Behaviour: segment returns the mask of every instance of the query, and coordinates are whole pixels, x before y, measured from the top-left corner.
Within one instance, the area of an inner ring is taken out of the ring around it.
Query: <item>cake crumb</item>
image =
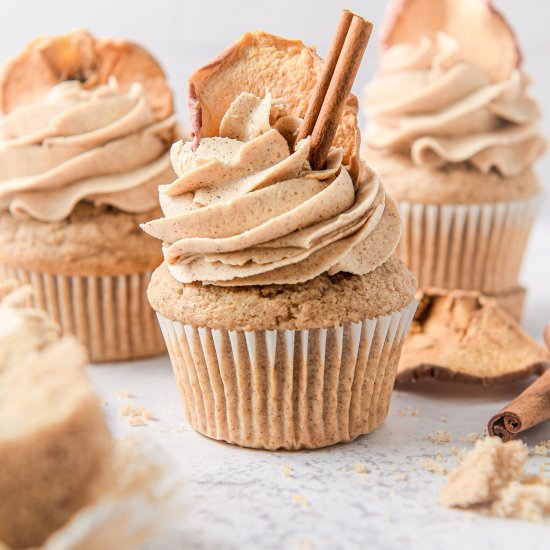
[[[395,479],[399,482],[403,482],[407,481],[407,477],[405,473],[401,472],[399,472],[395,474]]]
[[[307,498],[304,496],[300,494],[296,494],[292,496],[292,500],[294,504],[302,507],[303,508],[308,508],[310,504]]]
[[[425,458],[420,461],[420,465],[422,469],[426,470],[428,472],[441,475],[446,475],[446,469],[441,463],[434,459],[429,458]]]
[[[550,479],[542,475],[525,477],[524,473],[529,450],[519,441],[511,441],[504,443],[498,438],[487,438],[477,442],[473,450],[469,452],[460,466],[448,476],[448,484],[440,490],[440,502],[445,506],[479,511],[493,516],[520,519],[539,522],[550,516]]]
[[[146,426],[146,424],[144,420],[139,416],[131,416],[128,420],[128,422],[129,426],[133,427],[137,427]]]
[[[482,439],[480,435],[474,432],[458,438],[460,442],[465,442],[474,443],[477,441]]]
[[[293,470],[291,466],[289,465],[284,465],[282,468],[282,473],[283,477],[288,478],[292,477]]]
[[[296,542],[296,546],[304,550],[312,550],[316,547],[314,541],[306,539],[302,539],[297,541]]]
[[[121,407],[120,412],[121,416],[130,416],[132,411],[132,407],[131,407],[130,403],[126,403]]]
[[[438,445],[444,444],[452,442],[452,438],[450,433],[445,431],[441,431],[437,430],[434,434],[430,434],[426,436],[426,439]]]
[[[438,422],[447,423],[448,421],[448,417],[444,416],[441,416],[438,420],[440,421]]]
[[[146,420],[155,420],[156,418],[153,412],[149,409],[146,409],[142,411],[141,416]]]
[[[454,456],[458,456],[459,453],[459,449],[456,447],[452,447],[449,451],[450,454]]]
[[[354,471],[360,474],[365,474],[369,473],[369,471],[367,467],[363,464],[361,463],[357,463],[353,465],[353,467]]]
[[[529,455],[532,456],[538,456],[547,457],[548,455],[548,448],[542,445],[536,445],[536,446],[529,450]]]
[[[544,447],[548,449],[550,449],[550,440],[544,440],[540,442],[539,442],[537,446]]]
[[[401,417],[409,416],[413,417],[417,417],[420,416],[420,411],[417,409],[413,409],[409,407],[407,407],[407,408],[399,410],[398,415]]]
[[[130,391],[126,390],[121,390],[117,392],[117,396],[121,398],[133,398],[133,396]]]

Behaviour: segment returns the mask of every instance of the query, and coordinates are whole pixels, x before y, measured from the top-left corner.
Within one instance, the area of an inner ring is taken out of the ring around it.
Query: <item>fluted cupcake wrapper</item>
[[[243,446],[270,450],[285,449],[317,448],[352,440],[379,427],[387,415],[402,345],[417,306],[415,301],[401,311],[374,319],[327,329],[266,331],[232,331],[197,328],[174,321],[157,314],[170,356],[186,417],[193,428],[207,437]]]
[[[0,278],[15,278],[23,284],[30,284],[33,289],[34,306],[47,311],[51,318],[60,325],[63,333],[75,335],[88,350],[92,362],[100,362],[126,360],[158,355],[165,352],[165,345],[153,312],[145,294],[152,272],[146,272],[127,275],[109,276],[66,276],[29,271],[0,264]]]
[[[403,224],[403,234],[396,253],[418,277],[420,287],[436,286],[440,288],[478,290],[488,294],[509,292],[518,287],[518,277],[526,245],[537,210],[538,196],[529,199],[489,204],[446,204],[440,205],[403,202],[399,203]]]

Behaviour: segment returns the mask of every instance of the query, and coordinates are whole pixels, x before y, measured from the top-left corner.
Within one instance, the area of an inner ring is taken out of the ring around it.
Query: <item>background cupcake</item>
[[[355,438],[380,426],[387,413],[402,343],[416,306],[413,298],[417,281],[393,254],[401,233],[397,208],[374,173],[355,158],[359,139],[354,98],[348,102],[335,144],[323,169],[315,170],[309,165],[310,137],[294,143],[311,91],[322,63],[313,50],[300,43],[263,33],[247,33],[212,63],[195,72],[190,79],[191,98],[197,102],[203,122],[200,145],[179,142],[172,147],[172,162],[178,178],[172,183],[159,189],[164,217],[144,224],[143,229],[164,242],[165,263],[155,271],[147,294],[158,316],[171,358],[186,416],[191,425],[204,435],[244,446],[268,449],[318,448]],[[353,180],[347,168],[355,166],[356,174]]]
[[[475,1],[458,2],[417,0],[395,2],[391,5],[382,38],[383,51],[380,72],[366,90],[365,98],[369,123],[364,154],[399,203],[405,231],[397,253],[417,275],[420,285],[447,288],[475,289],[494,296],[516,317],[520,316],[524,292],[519,286],[518,278],[525,247],[536,210],[540,187],[532,165],[545,149],[545,142],[539,132],[540,109],[527,92],[529,80],[521,68],[521,59],[514,36],[504,19],[488,3]]]
[[[135,44],[109,39],[96,39],[83,30],[65,36],[41,37],[32,42],[5,66],[0,83],[0,101],[5,117],[0,124],[0,276],[14,277],[33,286],[35,305],[47,310],[52,318],[61,325],[65,333],[75,334],[88,348],[92,361],[122,360],[162,353],[163,344],[144,293],[152,270],[160,263],[161,257],[153,240],[139,230],[139,224],[159,213],[156,186],[173,179],[168,150],[176,135],[171,92],[161,68],[150,54]]]

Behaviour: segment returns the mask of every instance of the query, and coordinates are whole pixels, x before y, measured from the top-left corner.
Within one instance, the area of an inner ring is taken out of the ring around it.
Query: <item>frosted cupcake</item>
[[[143,225],[144,230],[163,241],[164,264],[155,271],[147,293],[158,316],[172,362],[187,420],[196,430],[209,437],[244,446],[267,449],[316,448],[350,440],[378,428],[387,414],[401,347],[415,309],[416,279],[392,254],[401,235],[398,210],[375,173],[357,159],[358,134],[355,98],[349,100],[326,165],[314,171],[308,161],[312,138],[294,141],[322,63],[310,47],[264,33],[248,33],[211,63],[190,76],[191,98],[201,106],[202,137],[195,151],[192,142],[173,144],[172,161],[178,179],[159,190],[164,217]]]
[[[164,347],[153,313],[147,304],[146,289],[152,271],[162,260],[155,242],[139,230],[139,224],[158,214],[157,186],[174,178],[169,158],[169,149],[176,133],[171,94],[160,66],[143,48],[127,42],[93,38],[83,30],[64,36],[38,38],[6,64],[0,82],[1,104],[5,117],[0,124],[0,276],[16,278],[33,286],[35,305],[45,309],[67,334],[75,334],[89,350],[92,361],[123,360],[162,353]]]
[[[496,297],[516,318],[520,315],[524,292],[519,286],[518,277],[526,244],[540,195],[540,186],[531,166],[546,148],[538,127],[540,116],[539,107],[527,93],[528,79],[521,67],[519,54],[513,34],[503,18],[486,1],[468,0],[462,2],[417,0],[394,2],[390,9],[382,39],[383,47],[379,73],[367,88],[365,98],[369,123],[364,154],[399,203],[405,231],[397,252],[417,276],[421,285],[447,288],[476,289]]]

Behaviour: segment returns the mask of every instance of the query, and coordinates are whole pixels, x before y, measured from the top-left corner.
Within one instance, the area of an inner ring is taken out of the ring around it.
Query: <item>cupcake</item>
[[[348,98],[336,137],[325,164],[316,171],[308,161],[312,137],[295,140],[323,62],[311,47],[265,33],[248,33],[213,61],[190,77],[191,105],[200,107],[198,119],[202,121],[200,143],[177,142],[170,153],[177,179],[160,188],[160,204],[165,216],[142,225],[145,231],[163,242],[164,262],[153,274],[147,295],[157,315],[166,341],[187,421],[201,434],[241,446],[272,450],[322,447],[351,440],[380,426],[387,414],[402,344],[415,310],[416,279],[393,254],[400,236],[399,213],[376,174],[358,159],[357,103],[354,97]]]
[[[0,104],[5,117],[0,123],[0,277],[13,278],[33,286],[35,306],[45,309],[67,334],[74,334],[88,349],[92,361],[124,360],[163,353],[164,344],[146,297],[146,288],[152,271],[162,260],[155,241],[139,230],[139,224],[159,214],[157,186],[174,178],[168,151],[176,136],[176,122],[173,114],[172,95],[161,68],[151,55],[138,45],[111,39],[96,39],[83,30],[65,36],[41,37],[32,42],[5,66],[0,81]]]
[[[40,547],[51,533],[66,523],[68,519],[91,500],[94,486],[107,469],[112,458],[113,444],[98,398],[92,392],[90,383],[85,374],[86,352],[73,337],[59,338],[57,328],[44,312],[26,307],[27,296],[25,287],[15,290],[2,283],[0,287],[0,459],[2,466],[0,473],[0,546],[6,543],[11,548]]]
[[[540,110],[527,91],[529,79],[521,67],[521,58],[513,33],[501,15],[487,2],[476,0],[456,2],[449,0],[396,0],[391,6],[382,37],[382,53],[379,73],[366,89],[365,98],[369,123],[363,156],[378,173],[399,204],[405,229],[397,253],[413,271],[423,287],[477,290],[497,298],[510,313],[519,318],[524,295],[518,277],[526,244],[540,197],[540,186],[532,167],[546,147],[539,131]]]

